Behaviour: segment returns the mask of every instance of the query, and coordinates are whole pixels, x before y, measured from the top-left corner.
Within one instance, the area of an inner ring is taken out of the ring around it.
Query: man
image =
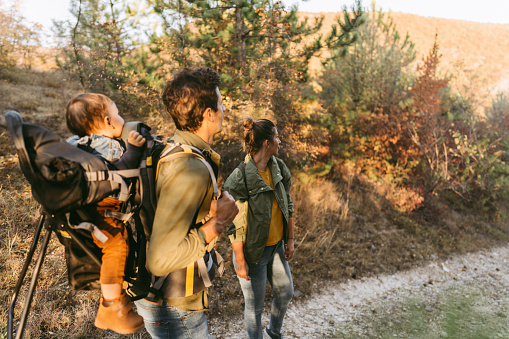
[[[207,168],[200,160],[194,157],[182,157],[160,164],[156,186],[157,208],[147,254],[147,267],[152,274],[159,277],[184,269],[201,258],[214,247],[218,235],[230,224],[239,211],[232,197],[227,193],[223,193],[219,200],[213,200],[213,189],[211,177]],[[213,165],[219,165],[220,156],[211,149],[214,135],[221,131],[225,108],[219,90],[220,78],[218,73],[210,69],[200,68],[195,69],[185,68],[180,71],[168,82],[162,94],[162,98],[167,110],[174,120],[177,130],[173,138],[173,142],[197,147],[212,160]],[[191,295],[177,298],[169,298],[166,294],[164,300],[152,301],[143,299],[136,302],[139,314],[143,316],[146,328],[153,338],[208,338],[208,329],[205,311],[208,307],[208,299],[207,288]]]

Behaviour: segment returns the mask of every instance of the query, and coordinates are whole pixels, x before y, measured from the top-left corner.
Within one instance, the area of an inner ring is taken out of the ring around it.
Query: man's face
[[[222,123],[223,125],[225,107],[223,103],[222,97],[218,87],[216,87],[216,92],[218,96],[217,110],[215,113],[216,118],[215,116],[214,122],[217,122],[217,130],[216,134],[222,131]]]

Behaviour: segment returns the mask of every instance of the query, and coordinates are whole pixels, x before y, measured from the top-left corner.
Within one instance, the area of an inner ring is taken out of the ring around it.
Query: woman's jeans
[[[137,308],[138,314],[142,316],[144,320],[146,329],[152,338],[169,339],[167,338],[184,339],[205,339],[209,338],[207,320],[205,312],[188,312],[177,309],[165,302],[160,306],[149,302],[144,299],[135,301]]]
[[[280,332],[282,327],[284,317],[293,295],[293,283],[289,265],[285,258],[283,241],[280,241],[277,245],[265,247],[262,257],[258,265],[254,265],[248,264],[249,268],[248,276],[252,279],[248,281],[242,278],[239,278],[245,301],[245,310],[244,314],[247,331],[250,339],[259,339],[263,338],[263,331],[261,321],[261,315],[263,310],[266,288],[266,282],[269,281],[273,292],[273,298],[270,319],[270,329],[275,332]],[[236,270],[236,265],[235,254],[233,254],[233,262]]]

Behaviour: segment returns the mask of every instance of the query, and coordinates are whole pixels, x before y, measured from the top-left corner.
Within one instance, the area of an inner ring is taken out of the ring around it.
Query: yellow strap
[[[193,153],[193,150],[189,147],[187,147],[184,145],[179,146],[182,148],[185,153]]]
[[[187,266],[186,279],[186,286],[185,295],[186,297],[189,296],[193,295],[194,279],[194,263],[191,263],[191,264]]]

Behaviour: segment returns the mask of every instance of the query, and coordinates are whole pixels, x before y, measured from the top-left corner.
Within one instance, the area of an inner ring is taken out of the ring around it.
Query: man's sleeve
[[[207,245],[203,231],[196,229],[189,230],[190,226],[195,223],[195,216],[206,196],[210,182],[210,176],[207,169],[199,160],[192,158],[181,158],[161,165],[157,186],[158,199],[153,228],[147,254],[147,266],[150,272],[157,276],[162,276],[187,266],[205,255]]]

